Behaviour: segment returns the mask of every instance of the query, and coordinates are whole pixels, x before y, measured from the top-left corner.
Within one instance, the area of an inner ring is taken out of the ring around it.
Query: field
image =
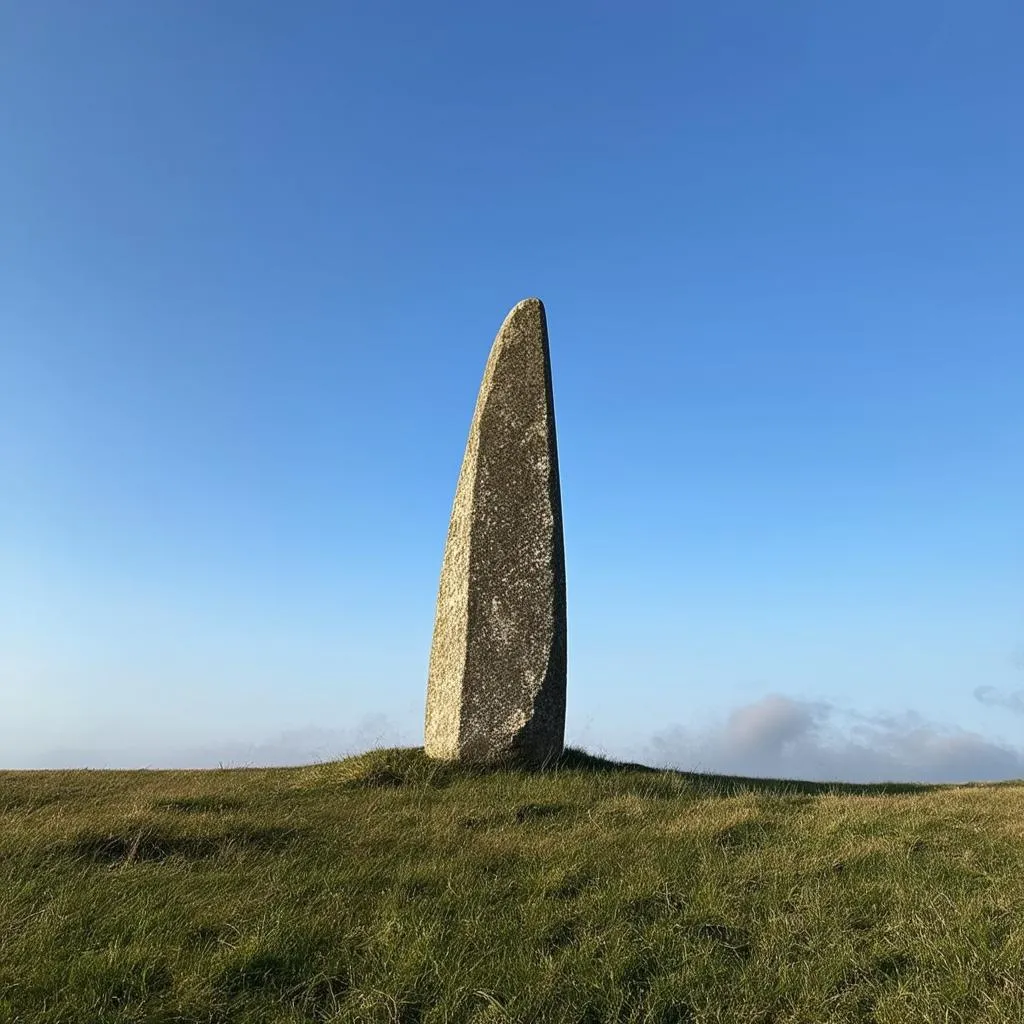
[[[784,1024],[803,1022],[1024,1022],[1024,784],[954,786],[832,785],[666,772],[613,763],[570,749],[556,768],[541,773],[471,770],[427,762],[420,750],[398,748],[301,768],[114,772],[0,772],[0,1022],[60,1024],[114,1022],[416,1022],[622,1022]]]

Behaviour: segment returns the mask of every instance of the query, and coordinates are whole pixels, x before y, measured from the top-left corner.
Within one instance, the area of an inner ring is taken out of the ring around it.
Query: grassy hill
[[[556,768],[542,773],[469,770],[427,762],[420,749],[392,749],[307,768],[200,771],[0,772],[0,1022],[420,1022],[760,1022],[1024,1022],[1024,785],[832,785],[654,771],[569,751]]]

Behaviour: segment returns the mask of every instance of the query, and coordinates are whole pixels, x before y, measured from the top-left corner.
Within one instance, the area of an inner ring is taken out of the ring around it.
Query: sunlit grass
[[[1024,786],[832,785],[664,772],[615,764],[571,750],[556,768],[542,773],[472,770],[427,761],[420,750],[380,750],[343,761],[300,768],[165,772],[0,772],[0,1021],[37,1022],[522,1022],[1024,1022]]]

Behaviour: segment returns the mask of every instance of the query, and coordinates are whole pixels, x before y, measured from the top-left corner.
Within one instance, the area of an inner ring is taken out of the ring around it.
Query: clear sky
[[[421,745],[428,652],[446,527],[477,389],[493,336],[510,306],[533,294],[547,304],[560,449],[569,596],[568,743],[685,768],[824,778],[982,779],[1024,776],[1024,6],[1016,2],[394,3],[12,1],[0,15],[0,767],[293,764],[387,743]]]

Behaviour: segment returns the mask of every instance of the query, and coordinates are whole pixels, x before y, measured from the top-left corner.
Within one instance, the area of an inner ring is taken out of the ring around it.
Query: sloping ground
[[[569,751],[557,769],[538,774],[463,769],[428,762],[420,750],[381,750],[340,762],[290,769],[171,772],[0,772],[0,1021],[35,1022],[500,1022],[1016,1022],[1024,1021],[1024,785],[846,786],[661,772]]]

